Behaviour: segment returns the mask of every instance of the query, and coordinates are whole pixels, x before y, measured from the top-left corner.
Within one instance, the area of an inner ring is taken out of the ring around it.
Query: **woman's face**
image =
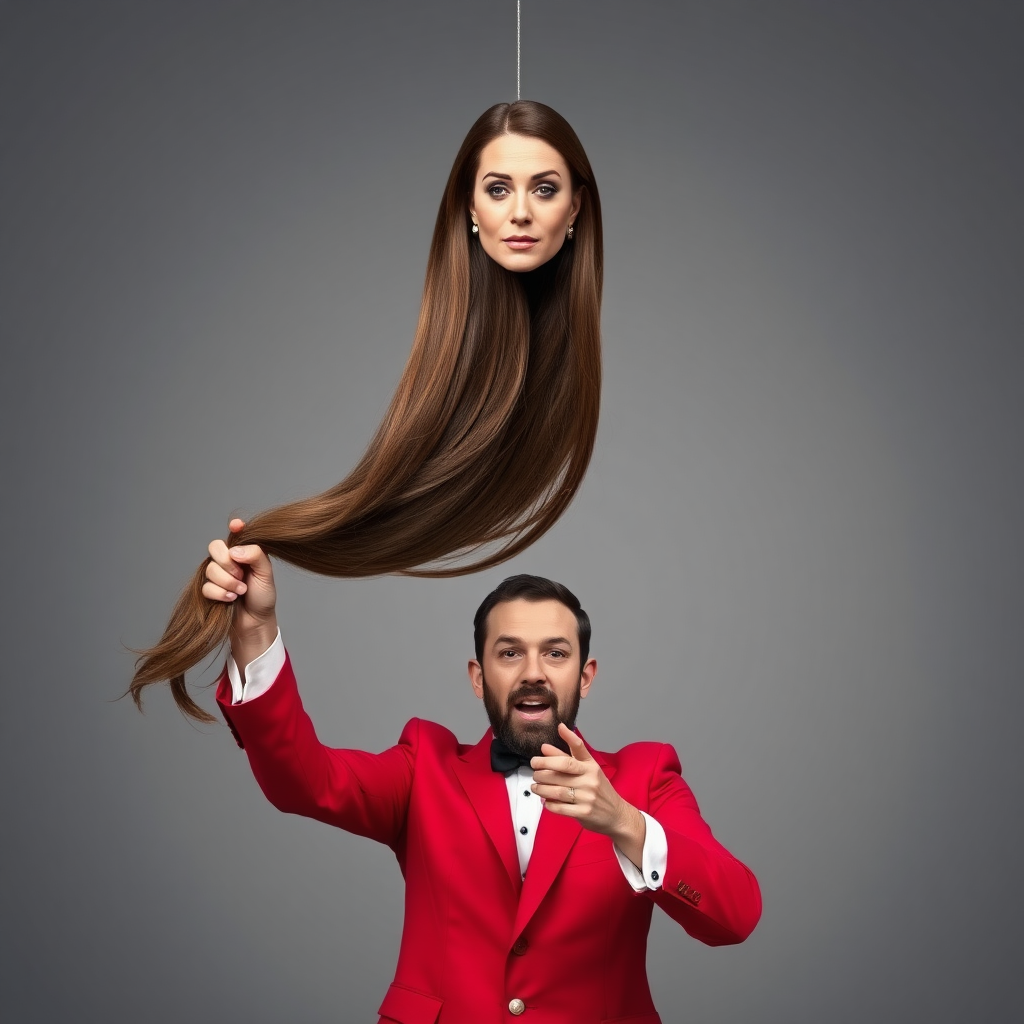
[[[570,169],[557,150],[541,139],[506,133],[489,142],[481,152],[469,208],[473,221],[479,228],[479,242],[486,254],[506,269],[516,272],[530,271],[547,262],[560,250],[579,211],[580,192],[572,193]]]

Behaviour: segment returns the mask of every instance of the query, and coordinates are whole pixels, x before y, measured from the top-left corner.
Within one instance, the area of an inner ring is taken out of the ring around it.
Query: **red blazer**
[[[623,876],[609,838],[583,829],[575,820],[542,811],[526,879],[521,879],[504,777],[489,768],[490,729],[476,746],[461,745],[452,733],[436,723],[412,718],[395,746],[379,754],[329,748],[320,743],[300,700],[289,659],[269,692],[234,706],[225,672],[218,684],[217,700],[265,795],[279,810],[308,816],[387,844],[396,855],[406,883],[404,930],[395,978],[379,1010],[383,1024],[510,1024],[522,1015],[523,1024],[659,1024],[646,977],[646,942],[655,903],[692,935],[711,946],[744,941],[761,913],[760,893],[754,875],[715,840],[683,778],[672,746],[658,743],[634,743],[613,754],[591,750],[618,793],[662,823],[668,840],[667,870],[662,890],[635,892]]]

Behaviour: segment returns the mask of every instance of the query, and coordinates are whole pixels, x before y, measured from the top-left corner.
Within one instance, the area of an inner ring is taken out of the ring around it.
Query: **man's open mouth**
[[[552,703],[550,699],[545,697],[528,697],[515,703],[514,708],[520,717],[528,721],[544,719],[548,714]]]

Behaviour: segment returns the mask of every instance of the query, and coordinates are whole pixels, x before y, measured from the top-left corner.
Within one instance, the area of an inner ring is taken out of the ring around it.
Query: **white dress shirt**
[[[524,878],[532,851],[544,802],[529,789],[533,781],[533,770],[527,766],[506,773],[505,778],[520,868]],[[635,891],[660,889],[667,864],[667,840],[662,826],[646,812],[641,811],[646,823],[645,839],[642,854],[642,870],[635,865],[613,844],[613,849],[624,876]],[[285,663],[285,649],[279,629],[275,640],[266,651],[246,666],[244,683],[232,656],[227,657],[227,670],[232,689],[232,701],[236,704],[254,699],[270,689]]]

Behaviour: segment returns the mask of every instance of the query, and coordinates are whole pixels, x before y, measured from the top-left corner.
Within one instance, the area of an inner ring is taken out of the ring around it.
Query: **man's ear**
[[[596,675],[597,671],[597,664],[596,659],[590,658],[585,664],[581,673],[580,688],[580,694],[581,698],[585,698]]]
[[[477,698],[483,699],[483,672],[479,662],[474,659],[468,662],[468,673],[471,686]]]

